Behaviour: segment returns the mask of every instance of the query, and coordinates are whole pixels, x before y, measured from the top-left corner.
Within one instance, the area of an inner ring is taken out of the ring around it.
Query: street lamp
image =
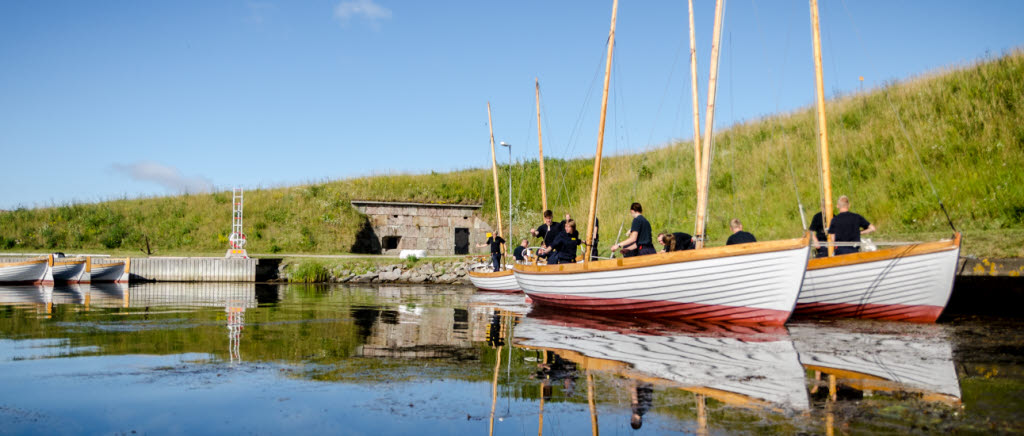
[[[509,231],[507,243],[507,247],[510,251],[512,248],[512,185],[511,177],[512,165],[511,144],[501,141],[500,145],[508,148],[509,152],[509,202],[509,213],[508,217],[509,221]]]

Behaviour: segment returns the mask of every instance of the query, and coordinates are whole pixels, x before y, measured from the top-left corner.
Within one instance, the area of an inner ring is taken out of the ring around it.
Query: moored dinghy
[[[698,243],[698,250],[666,253],[591,262],[588,255],[581,264],[542,266],[516,265],[514,271],[520,286],[534,302],[559,307],[620,314],[638,314],[662,317],[679,317],[708,321],[722,321],[782,325],[792,313],[804,274],[809,254],[809,234],[802,238],[735,245],[702,249],[702,239]],[[710,156],[718,46],[721,32],[722,2],[717,1],[707,116],[703,151],[699,160],[697,234],[705,234]],[[610,76],[615,35],[616,1],[613,5],[612,22],[608,40],[604,89],[589,213],[587,241],[592,241],[595,218]]]
[[[42,282],[49,267],[49,260],[44,258],[24,261],[0,263],[0,283],[11,284],[38,284]]]
[[[518,293],[522,291],[511,269],[495,272],[482,272],[472,271],[468,273],[471,283],[479,289],[488,291],[503,292],[513,292]]]
[[[91,264],[91,282],[107,282],[128,283],[130,266],[130,259],[123,259],[125,260],[109,261],[102,263],[97,263],[94,259]]]
[[[86,260],[75,258],[55,258],[52,266],[53,281],[57,283],[77,283],[81,281],[86,271]]]

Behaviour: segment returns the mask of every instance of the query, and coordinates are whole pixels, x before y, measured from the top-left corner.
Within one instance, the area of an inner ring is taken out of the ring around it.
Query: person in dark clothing
[[[816,248],[816,257],[827,257],[827,246],[822,244],[828,241],[823,222],[822,213],[818,211],[812,218],[811,223],[808,229],[812,232],[812,246]]]
[[[491,255],[494,272],[500,271],[502,251],[502,245],[506,242],[501,236],[495,235],[493,237],[491,233],[487,233],[488,239],[484,244],[478,244],[477,248],[490,246]]]
[[[631,427],[634,429],[640,429],[642,425],[642,417],[653,405],[653,396],[654,390],[652,384],[638,381],[631,395],[631,406],[632,412],[630,420]]]
[[[551,210],[546,210],[543,214],[544,223],[542,224],[536,229],[531,230],[531,233],[534,237],[543,238],[543,242],[541,244],[541,249],[549,249],[555,238],[562,230],[562,223],[553,223],[553,214]],[[538,252],[539,257],[546,258],[549,250],[540,250]],[[541,251],[545,253],[541,254]]]
[[[515,260],[519,262],[525,262],[526,260],[525,253],[528,246],[528,239],[522,239],[520,245],[516,247],[513,253]]]
[[[595,217],[594,226],[593,237],[593,241],[591,245],[591,260],[598,260],[598,256],[599,236],[599,221],[597,217]]]
[[[730,221],[730,228],[733,233],[727,240],[726,245],[730,245],[757,242],[755,237],[750,233],[743,230],[742,224],[738,219],[734,218]]]
[[[565,230],[559,234],[553,242],[551,246],[547,251],[551,251],[548,256],[548,264],[571,263],[575,263],[576,253],[578,248],[581,243],[575,228],[575,221],[569,218],[565,225]]]
[[[875,227],[862,216],[849,211],[850,205],[848,197],[844,195],[839,198],[837,205],[839,212],[830,222],[828,233],[835,235],[835,242],[861,242],[861,235],[870,233],[876,231]],[[859,251],[859,247],[836,247],[835,252],[836,255],[855,253]]]
[[[691,235],[681,232],[675,232],[673,233],[662,233],[658,235],[658,242],[665,247],[662,252],[682,251],[695,248]]]
[[[623,247],[623,257],[630,257],[640,255],[654,254],[656,252],[653,246],[652,239],[652,232],[650,224],[642,214],[642,207],[640,203],[633,202],[630,208],[630,212],[633,217],[629,235],[626,240],[616,244],[611,247],[612,253]],[[624,249],[633,245],[637,246],[636,249]]]

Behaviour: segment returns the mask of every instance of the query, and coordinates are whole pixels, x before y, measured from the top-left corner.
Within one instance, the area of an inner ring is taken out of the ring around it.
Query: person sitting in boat
[[[739,219],[735,218],[730,220],[730,228],[733,233],[727,240],[726,245],[730,245],[757,242],[755,237],[750,233],[743,230],[743,226]]]
[[[811,231],[812,245],[816,250],[816,257],[827,257],[827,246],[821,244],[828,241],[823,222],[822,212],[819,211],[813,216],[808,230]],[[821,206],[822,210],[824,210],[824,201]]]
[[[502,250],[500,246],[506,242],[501,236],[493,235],[489,231],[487,234],[488,240],[483,244],[477,244],[477,248],[490,246],[491,258],[494,272],[500,271]]]
[[[840,196],[837,202],[839,213],[833,217],[828,230],[829,234],[833,234],[836,242],[842,242],[859,243],[862,235],[874,232],[877,229],[862,216],[849,211],[850,207],[848,196]],[[835,255],[855,253],[859,251],[859,247],[855,246],[843,247],[835,247]]]
[[[528,245],[528,240],[524,238],[521,241],[520,245],[516,247],[513,253],[514,257],[517,262],[525,262],[526,258],[529,254],[527,249]]]
[[[581,243],[576,230],[576,225],[574,220],[570,219],[566,222],[564,230],[556,237],[550,248],[554,253],[548,255],[548,264],[559,264],[574,263],[576,258],[576,253]]]
[[[683,232],[675,232],[673,233],[660,233],[657,238],[659,243],[664,246],[662,252],[682,251],[694,248],[694,243],[691,235]]]
[[[642,214],[642,207],[640,203],[634,202],[630,207],[630,213],[633,217],[629,235],[626,240],[613,245],[610,249],[613,253],[621,248],[623,257],[630,257],[657,253],[652,244],[652,232],[650,224]]]

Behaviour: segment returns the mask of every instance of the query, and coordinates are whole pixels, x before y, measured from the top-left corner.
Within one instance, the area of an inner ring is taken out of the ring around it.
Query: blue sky
[[[0,209],[216,189],[267,187],[374,174],[482,167],[490,163],[486,103],[491,101],[496,140],[510,142],[516,159],[536,158],[533,79],[541,78],[545,155],[564,158],[593,155],[611,1],[432,2],[384,0],[340,0],[297,2],[97,2],[45,1],[0,3]],[[856,91],[861,75],[867,88],[944,67],[961,65],[1024,45],[1024,1],[932,2],[821,0],[826,89],[830,93]],[[658,146],[674,138],[691,138],[686,1],[620,3],[606,153],[621,153]],[[806,1],[731,1],[726,9],[716,127],[810,104],[814,95],[808,5]],[[700,82],[707,82],[713,1],[699,0],[695,4]],[[499,150],[499,162],[507,160],[506,150]]]

